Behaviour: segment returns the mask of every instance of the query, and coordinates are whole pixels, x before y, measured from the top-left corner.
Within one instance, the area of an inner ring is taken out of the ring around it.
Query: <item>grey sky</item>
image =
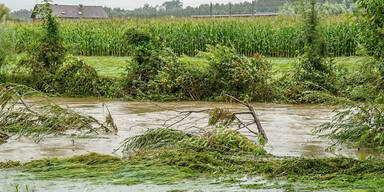
[[[128,9],[132,9],[136,8],[141,7],[145,4],[148,3],[152,5],[156,5],[161,4],[168,0],[54,0],[53,3],[62,4],[75,4],[94,5],[98,5],[112,7],[118,7]],[[0,0],[0,3],[4,4],[12,10],[25,9],[32,9],[35,4],[41,2],[41,0]],[[247,0],[180,0],[184,3],[184,6],[195,6],[204,3],[208,3],[212,1],[214,3],[242,2]]]

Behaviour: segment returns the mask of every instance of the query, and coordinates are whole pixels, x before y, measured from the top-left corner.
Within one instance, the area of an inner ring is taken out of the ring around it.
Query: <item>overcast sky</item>
[[[62,4],[71,4],[98,5],[112,7],[118,7],[128,9],[132,9],[136,8],[141,7],[145,4],[148,3],[152,5],[158,5],[168,0],[54,0],[53,3]],[[42,2],[40,0],[0,0],[0,3],[4,4],[12,10],[25,9],[33,9],[34,4]],[[184,6],[195,6],[200,4],[212,2],[215,3],[242,2],[246,0],[181,0],[184,4]],[[252,0],[247,0],[250,1]]]

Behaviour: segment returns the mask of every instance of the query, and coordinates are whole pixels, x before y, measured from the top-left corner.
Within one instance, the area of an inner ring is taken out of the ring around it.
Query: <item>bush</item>
[[[207,52],[200,53],[200,56],[207,58],[209,63],[206,70],[202,70],[195,66],[189,66],[180,62],[178,57],[169,49],[164,47],[158,43],[158,38],[149,38],[151,36],[133,35],[131,30],[128,36],[129,41],[140,42],[142,44],[135,48],[134,56],[126,70],[123,80],[125,91],[135,97],[143,97],[153,99],[194,100],[215,99],[226,93],[244,100],[255,101],[261,101],[272,100],[273,90],[271,84],[271,65],[257,55],[253,58],[248,58],[239,54],[233,49],[218,45],[216,46],[208,46]]]
[[[169,98],[173,98],[179,100],[201,100],[211,96],[212,92],[207,85],[207,83],[201,83],[203,82],[207,82],[208,78],[208,74],[194,66],[189,66],[185,64],[180,62],[178,57],[174,54],[168,56],[167,63],[163,68],[159,70],[158,74],[155,76],[154,80],[150,82],[150,86],[153,93],[160,95],[165,95]]]
[[[152,93],[163,95],[167,95],[171,98],[182,100],[193,100],[216,99],[220,97],[224,92],[244,100],[255,101],[261,101],[272,100],[273,91],[270,84],[271,76],[271,65],[263,61],[261,57],[257,56],[249,59],[236,53],[237,52],[233,49],[218,45],[216,46],[208,46],[207,52],[200,53],[200,56],[207,58],[209,63],[206,69],[202,70],[195,66],[189,66],[180,62],[178,58],[173,54],[163,57],[166,64],[162,68],[158,69],[158,73],[153,80],[149,82]]]
[[[68,96],[93,96],[98,95],[98,86],[100,80],[97,73],[95,69],[85,64],[85,62],[78,58],[67,58],[63,66],[57,70],[55,77],[56,84],[55,88],[58,93],[67,95]]]
[[[362,102],[375,100],[376,97],[382,92],[381,87],[381,75],[379,71],[379,67],[376,62],[368,60],[363,65],[357,66],[358,70],[352,70],[344,69],[338,71],[338,77],[340,84],[341,95],[353,101],[358,101]]]
[[[123,86],[126,92],[135,97],[142,97],[154,99],[192,100],[200,100],[220,97],[224,92],[244,100],[255,101],[261,101],[272,100],[273,91],[270,84],[271,76],[271,65],[264,61],[258,54],[253,58],[248,58],[239,54],[232,48],[228,48],[220,45],[214,46],[209,46],[206,52],[200,53],[200,56],[207,58],[209,62],[206,70],[200,70],[194,66],[188,66],[181,63],[176,55],[162,44],[159,37],[153,36],[147,32],[135,29],[130,29],[125,34],[126,42],[136,46],[133,57],[130,61],[123,78]]]
[[[379,63],[379,70],[381,74],[382,82],[384,79],[384,44],[383,33],[384,19],[384,15],[382,11],[384,8],[384,1],[380,0],[376,1],[372,0],[357,0],[358,5],[361,9],[362,29],[360,33],[363,40],[360,41],[368,52],[369,54],[374,56]]]
[[[209,62],[208,76],[206,79],[206,83],[214,96],[220,96],[223,92],[243,100],[256,101],[265,101],[272,100],[273,91],[271,85],[271,65],[263,60],[258,54],[253,58],[248,58],[239,54],[232,48],[225,47],[220,45],[208,46],[207,52],[200,53],[201,56],[206,58]]]
[[[139,30],[135,28],[129,28],[124,34],[123,36],[124,42],[126,46],[142,46],[151,43],[152,39],[153,39],[152,35],[148,32],[143,30]]]
[[[148,83],[154,79],[161,69],[165,67],[166,63],[173,62],[174,55],[172,51],[168,49],[164,49],[160,41],[155,37],[153,37],[147,32],[135,29],[130,29],[124,34],[125,42],[130,46],[135,45],[135,47],[132,60],[130,60],[125,72],[122,83],[124,88],[127,93],[136,96],[142,96],[149,95],[151,92]]]

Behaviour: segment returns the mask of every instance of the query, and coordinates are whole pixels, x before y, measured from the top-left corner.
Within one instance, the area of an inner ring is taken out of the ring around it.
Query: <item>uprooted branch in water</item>
[[[57,105],[52,102],[42,94],[28,87],[19,85],[8,85],[4,86],[0,86],[0,114],[0,143],[5,142],[11,135],[26,136],[32,136],[36,142],[40,141],[44,136],[52,134],[64,134],[70,130],[88,134],[95,134],[116,132],[117,128],[114,123],[112,117],[109,112],[106,123],[102,123],[90,116],[84,116],[68,109],[65,109]],[[23,98],[36,96],[40,100],[35,100],[30,104]]]
[[[171,128],[177,126],[179,129],[184,127],[182,126],[188,124],[193,124],[192,128],[191,126],[183,129],[185,130],[190,129],[197,130],[200,134],[205,132],[207,130],[206,127],[199,127],[198,122],[206,118],[200,118],[184,124],[181,123],[185,121],[193,114],[196,113],[209,113],[209,119],[208,126],[215,126],[213,127],[221,126],[226,128],[233,127],[236,131],[240,131],[244,129],[250,133],[255,136],[261,136],[264,142],[268,142],[267,136],[261,124],[259,119],[253,106],[234,97],[229,95],[224,95],[231,99],[247,107],[249,111],[243,112],[237,112],[235,113],[225,109],[216,108],[214,109],[197,110],[193,111],[180,111],[178,115],[169,119],[164,122],[163,126],[167,128]],[[253,119],[251,122],[244,122],[239,116],[243,115],[251,115]],[[256,131],[251,128],[252,125],[256,125],[258,131]]]

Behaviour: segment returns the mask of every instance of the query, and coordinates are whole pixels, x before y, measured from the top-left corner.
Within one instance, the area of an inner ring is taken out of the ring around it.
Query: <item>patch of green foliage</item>
[[[202,70],[198,67],[193,66],[181,63],[179,58],[173,52],[160,42],[160,38],[152,35],[148,32],[133,29],[128,31],[125,35],[128,43],[136,46],[134,55],[127,68],[123,80],[123,84],[127,93],[135,97],[165,100],[163,99],[182,100],[203,100],[216,99],[224,93],[230,94],[241,99],[247,100],[258,101],[272,100],[271,95],[272,89],[270,85],[271,77],[271,65],[263,60],[262,57],[248,58],[239,54],[233,49],[218,45],[216,46],[209,46],[206,52],[200,53],[200,56],[207,59],[207,64],[206,69]]]
[[[378,0],[379,1],[371,0],[357,0],[358,5],[361,10],[361,15],[362,15],[360,37],[361,35],[361,45],[362,43],[369,54],[374,56],[379,64],[379,69],[382,79],[384,76],[384,48],[383,50],[384,44],[384,16],[382,10],[384,7],[384,1]]]
[[[129,60],[129,64],[126,69],[122,82],[124,88],[127,93],[133,96],[143,96],[152,94],[154,92],[152,89],[151,84],[162,69],[169,65],[173,64],[174,62],[178,62],[176,55],[169,49],[166,49],[158,37],[154,36],[150,33],[146,31],[135,29],[130,29],[125,33],[124,37],[127,44],[135,46],[134,51],[133,58]]]
[[[228,94],[243,100],[254,101],[272,101],[273,90],[271,84],[271,79],[272,75],[271,70],[271,64],[265,61],[261,56],[257,55],[251,58],[246,57],[237,53],[235,49],[226,47],[219,45],[214,46],[208,46],[207,51],[200,53],[200,56],[207,59],[209,63],[208,73],[208,77],[205,79],[208,86],[207,89],[212,91],[212,96],[218,96],[224,93]]]
[[[67,96],[99,96],[102,94],[106,96],[115,96],[119,94],[119,89],[112,85],[111,80],[101,79],[94,68],[88,65],[86,65],[84,61],[71,57],[67,57],[67,49],[64,45],[62,36],[60,30],[60,25],[55,16],[52,15],[52,11],[50,7],[49,1],[46,0],[44,6],[43,4],[36,14],[40,15],[42,19],[41,29],[42,31],[38,38],[31,43],[28,49],[28,53],[22,57],[18,63],[19,71],[23,71],[26,75],[20,80],[15,82],[25,84],[41,91],[52,94],[61,94]]]
[[[197,152],[213,152],[218,153],[224,155],[228,155],[237,154],[235,155],[243,154],[254,155],[256,156],[261,155],[265,155],[266,151],[262,149],[262,147],[256,144],[238,132],[237,131],[225,128],[215,128],[215,129],[208,131],[199,137],[192,137],[180,142],[181,147],[186,149],[193,150]]]
[[[32,43],[30,44],[28,52],[29,54],[24,57],[20,62],[19,65],[23,67],[27,68],[31,70],[31,74],[33,78],[36,82],[36,86],[42,90],[47,90],[51,89],[49,85],[49,81],[52,81],[54,75],[57,69],[63,65],[64,59],[66,55],[66,49],[63,44],[62,39],[59,28],[59,24],[56,18],[52,15],[52,11],[50,7],[49,1],[46,0],[44,5],[38,11],[37,9],[37,14],[41,15],[42,19],[42,35]]]
[[[309,8],[304,10],[303,15],[305,19],[305,23],[303,27],[304,40],[305,44],[303,53],[299,58],[298,62],[295,67],[293,77],[288,78],[286,95],[289,100],[296,100],[302,103],[322,103],[335,100],[335,95],[337,95],[337,77],[335,72],[333,60],[327,58],[326,46],[319,32],[319,22],[316,1],[314,0],[308,0],[303,4]],[[294,84],[290,83],[293,79]]]
[[[353,101],[362,101],[365,103],[360,103],[348,101],[343,103],[343,105],[334,118],[329,122],[322,125],[314,130],[317,133],[322,133],[324,137],[332,139],[335,144],[346,143],[351,143],[359,147],[375,147],[382,151],[384,148],[384,133],[382,129],[383,125],[383,94],[382,90],[384,70],[383,60],[384,56],[383,47],[384,49],[383,34],[383,15],[381,11],[384,6],[383,1],[374,1],[369,0],[365,1],[357,1],[362,11],[362,24],[366,26],[367,31],[362,31],[360,35],[366,39],[364,46],[368,53],[374,56],[376,62],[368,62],[360,68],[359,72],[348,74],[350,72],[344,72],[343,87],[343,94]]]
[[[374,101],[367,101],[364,103],[360,103],[354,102],[344,103],[343,109],[342,109],[333,117],[332,121],[323,124],[314,130],[317,133],[323,133],[323,136],[332,139],[336,144],[345,143],[351,142],[358,147],[370,147],[377,148],[382,151],[384,150],[384,131],[381,129],[384,125],[384,104],[383,95]]]
[[[344,68],[338,71],[339,85],[340,94],[350,100],[355,101],[361,102],[372,101],[376,98],[382,93],[381,86],[381,77],[378,64],[371,60],[366,60],[364,64],[357,65],[358,69],[354,70]]]
[[[98,87],[100,80],[98,75],[95,69],[89,66],[83,61],[79,58],[68,58],[64,63],[62,67],[61,67],[56,71],[55,78],[56,83],[55,88],[56,91],[61,94],[73,96],[92,96],[98,94]]]
[[[124,151],[138,151],[148,149],[175,148],[179,150],[194,150],[197,152],[213,152],[226,155],[243,153],[255,155],[262,155],[266,153],[262,148],[249,140],[238,132],[230,129],[217,127],[211,130],[208,130],[200,136],[194,136],[181,131],[169,129],[158,129],[150,130],[141,135],[130,138],[123,142]]]

